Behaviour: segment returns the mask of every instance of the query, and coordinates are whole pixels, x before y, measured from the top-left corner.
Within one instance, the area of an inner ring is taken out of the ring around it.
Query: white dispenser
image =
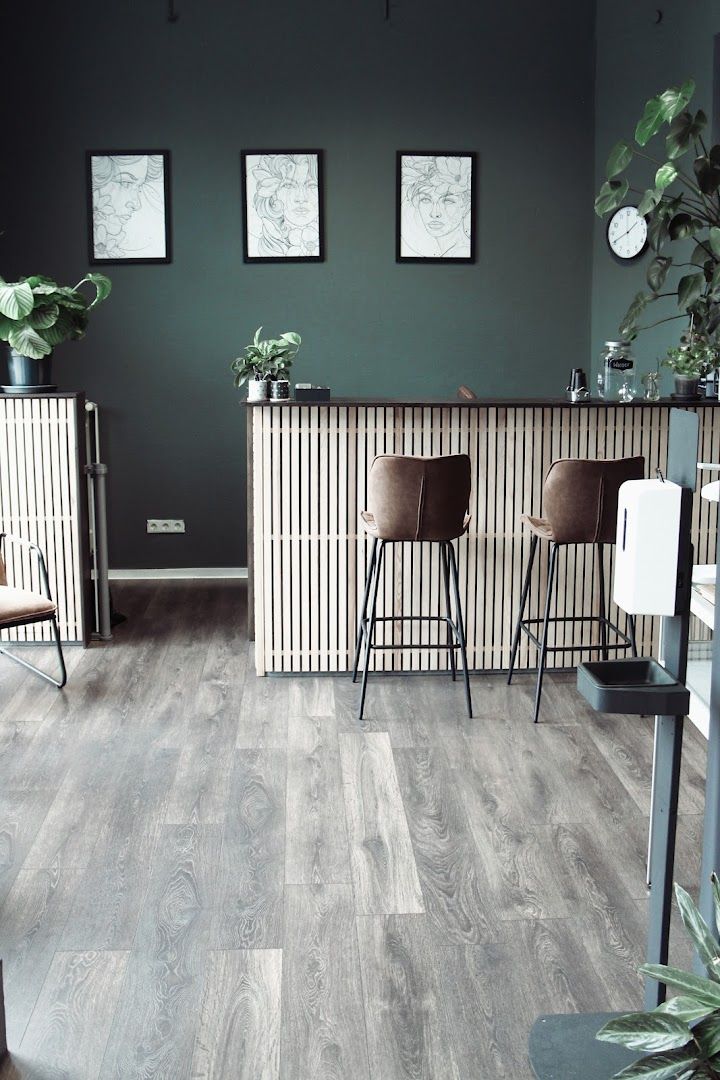
[[[619,489],[613,599],[622,610],[633,615],[642,614],[672,616],[676,613],[679,533],[682,488],[674,483],[657,479],[626,481]]]

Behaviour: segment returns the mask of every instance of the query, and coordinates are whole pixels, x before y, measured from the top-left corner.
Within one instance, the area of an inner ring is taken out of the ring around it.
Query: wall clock
[[[628,261],[636,259],[644,253],[648,244],[648,228],[646,218],[639,213],[636,207],[631,205],[619,207],[609,220],[607,231],[607,241],[611,251],[617,258],[623,261]]]

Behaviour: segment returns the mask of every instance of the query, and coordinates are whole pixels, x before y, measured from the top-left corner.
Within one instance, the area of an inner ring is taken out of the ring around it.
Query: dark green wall
[[[646,100],[668,86],[679,84],[692,76],[698,85],[692,105],[712,116],[714,35],[720,32],[720,4],[715,0],[640,0],[599,0],[597,16],[596,112],[596,187],[603,181],[608,151],[621,138],[632,138],[637,120],[642,114]],[[592,346],[596,371],[603,341],[617,336],[617,326],[636,292],[646,287],[645,274],[651,254],[628,266],[618,265],[609,255],[605,238],[607,219],[595,221],[593,269]],[[640,372],[650,370],[671,344],[676,344],[685,324],[679,320],[639,335],[634,346]],[[647,161],[633,168],[630,174],[634,186],[646,189],[655,170]],[[649,322],[678,312],[669,300],[662,309],[660,300],[650,311]],[[671,390],[672,377],[664,373],[664,387]],[[661,23],[655,23],[659,3],[664,14]],[[658,138],[657,146],[661,152],[662,143]],[[647,152],[656,153],[650,145]]]
[[[1,39],[15,43],[4,57],[5,87],[19,104],[2,166],[0,273],[8,280],[37,271],[74,281],[86,271],[85,148],[168,147],[172,153],[174,263],[167,267],[114,267],[112,298],[97,312],[86,341],[56,350],[60,388],[83,388],[101,404],[111,485],[111,563],[114,567],[244,565],[244,420],[227,366],[260,323],[273,332],[296,328],[304,337],[296,377],[330,384],[339,395],[450,396],[465,382],[482,395],[560,393],[572,366],[588,358],[592,222],[594,14],[593,0],[478,2],[474,0],[395,0],[390,24],[383,21],[383,0],[214,0],[178,0],[179,22],[167,24],[164,0],[77,0],[72,5],[33,4],[33,33],[25,11],[1,15]],[[327,261],[322,265],[243,265],[238,152],[263,147],[322,147],[326,154]],[[395,265],[394,154],[400,149],[477,149],[479,157],[478,260],[475,266]],[[148,517],[185,517],[186,537],[146,537]]]

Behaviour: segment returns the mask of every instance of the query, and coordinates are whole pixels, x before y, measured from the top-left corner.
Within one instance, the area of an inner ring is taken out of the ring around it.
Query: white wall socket
[[[185,521],[182,519],[147,519],[147,534],[160,533],[174,533],[176,534],[185,533]]]

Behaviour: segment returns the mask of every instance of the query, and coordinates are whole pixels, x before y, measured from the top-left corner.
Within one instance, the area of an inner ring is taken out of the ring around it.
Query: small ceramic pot
[[[277,401],[289,399],[289,380],[277,380],[270,382],[270,399]]]
[[[250,379],[247,384],[248,390],[248,401],[263,401],[269,399],[269,385],[267,380]]]
[[[694,377],[675,375],[675,395],[678,398],[691,399],[697,398],[698,394],[699,377]]]

